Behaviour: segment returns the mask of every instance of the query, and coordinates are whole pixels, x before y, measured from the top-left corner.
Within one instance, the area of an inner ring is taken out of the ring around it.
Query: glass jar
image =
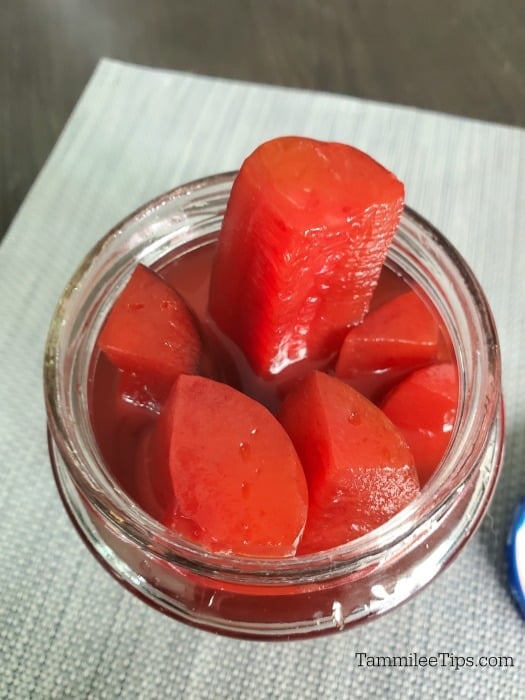
[[[206,178],[178,188],[148,203],[112,230],[94,247],[64,290],[51,323],[45,355],[44,380],[48,419],[49,450],[55,479],[65,507],[82,538],[103,566],[130,590],[157,609],[180,620],[219,633],[254,639],[289,639],[319,635],[342,630],[386,612],[406,600],[432,580],[461,549],[479,525],[494,490],[502,460],[504,435],[499,352],[496,330],[485,296],[465,262],[440,233],[407,207],[388,256],[388,266],[422,290],[435,307],[451,339],[459,370],[460,396],[454,433],[441,467],[412,503],[383,526],[356,540],[326,552],[280,559],[261,559],[209,553],[165,528],[138,507],[116,483],[99,451],[90,420],[89,397],[96,338],[108,312],[138,261],[150,266],[214,241],[217,235],[235,174],[229,173]]]

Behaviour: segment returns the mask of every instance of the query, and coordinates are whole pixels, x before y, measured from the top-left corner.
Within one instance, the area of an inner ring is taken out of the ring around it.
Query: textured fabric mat
[[[525,629],[506,587],[503,544],[518,496],[525,495],[525,133],[518,129],[343,97],[211,79],[102,61],[0,248],[0,698],[154,698],[221,699],[318,698],[525,697]],[[105,231],[146,200],[174,186],[211,173],[232,170],[262,140],[289,132],[349,142],[367,151],[405,180],[408,202],[446,234],[469,261],[487,293],[497,321],[502,347],[507,415],[507,452],[503,472],[490,511],[478,532],[456,560],[431,586],[399,609],[370,624],[322,639],[289,643],[260,643],[231,640],[189,628],[157,613],[135,599],[102,570],[82,544],[68,520],[56,492],[47,458],[41,367],[47,325],[62,288],[84,254]],[[514,667],[367,668],[358,666],[357,652],[378,656],[449,653],[455,657],[512,655]]]

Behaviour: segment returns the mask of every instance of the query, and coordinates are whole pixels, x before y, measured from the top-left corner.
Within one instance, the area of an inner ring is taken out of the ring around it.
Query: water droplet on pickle
[[[131,311],[139,311],[143,309],[144,308],[144,304],[139,302],[131,302],[133,303],[128,303],[128,309]]]
[[[359,425],[361,422],[361,418],[358,412],[354,411],[352,411],[348,414],[347,418],[348,422],[352,425]]]

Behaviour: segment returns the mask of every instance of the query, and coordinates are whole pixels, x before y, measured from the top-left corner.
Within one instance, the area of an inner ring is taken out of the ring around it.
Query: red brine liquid
[[[148,448],[146,436],[157,419],[161,408],[155,388],[124,374],[110,363],[102,353],[98,352],[91,381],[90,411],[95,436],[104,459],[112,475],[129,496],[154,517],[159,517],[159,509],[151,488],[150,475],[144,472],[144,465],[148,463],[139,452]],[[207,311],[210,274],[216,247],[215,243],[207,243],[165,263],[161,261],[155,268],[157,273],[183,297],[198,320],[204,343],[204,350],[200,373],[231,385],[264,405],[275,415],[278,411],[283,397],[297,381],[314,369],[319,369],[331,374],[335,374],[336,356],[321,364],[306,359],[289,367],[270,379],[262,379],[255,374],[241,352],[216,326]],[[395,386],[418,367],[411,366],[361,372],[343,379],[375,403],[379,405]],[[401,277],[385,266],[382,272],[372,302],[369,313],[413,288]],[[440,327],[439,349],[433,363],[453,363],[453,354],[450,343],[442,327]]]

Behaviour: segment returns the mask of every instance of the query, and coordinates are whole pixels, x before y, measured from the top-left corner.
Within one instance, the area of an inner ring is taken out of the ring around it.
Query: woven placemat
[[[515,503],[525,492],[525,228],[525,133],[518,129],[339,96],[240,83],[102,61],[95,72],[55,148],[0,246],[0,698],[154,698],[219,699],[318,698],[525,697],[524,625],[507,591],[503,546]],[[488,295],[501,336],[507,415],[507,452],[503,472],[490,511],[476,535],[449,568],[432,585],[401,608],[365,626],[321,639],[288,643],[259,643],[234,640],[195,630],[167,618],[136,600],[100,568],[73,531],[56,493],[47,454],[41,368],[47,326],[59,293],[84,254],[105,231],[147,199],[192,179],[237,168],[244,157],[265,138],[293,133],[349,142],[369,152],[406,182],[407,202],[444,232],[470,263]],[[361,652],[373,656],[442,655],[438,667],[367,667]],[[458,667],[462,657],[511,657],[513,665]]]

